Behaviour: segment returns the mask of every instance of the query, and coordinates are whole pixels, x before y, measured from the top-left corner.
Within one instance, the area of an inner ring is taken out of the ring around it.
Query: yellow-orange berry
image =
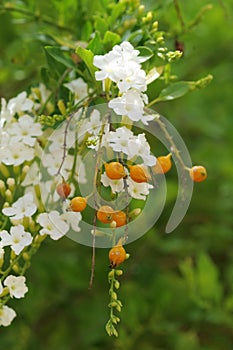
[[[60,183],[57,187],[56,190],[56,191],[61,198],[64,199],[68,197],[71,191],[71,188],[69,184],[65,182]]]
[[[79,212],[83,211],[86,207],[87,206],[87,202],[86,198],[82,197],[74,197],[71,201],[69,207],[70,210],[75,212]]]
[[[200,182],[204,181],[207,177],[207,172],[205,168],[206,167],[200,166],[193,166],[189,171],[190,176],[193,181],[196,182]]]
[[[155,165],[152,169],[153,169],[154,173],[159,174],[164,174],[168,172],[171,169],[172,165],[171,158],[172,154],[170,152],[169,154],[165,156],[161,156],[157,158],[157,161]]]
[[[120,227],[125,225],[127,221],[126,218],[126,213],[122,211],[116,211],[116,213],[115,211],[113,215],[112,218],[113,216],[113,221],[117,222],[116,223],[116,227]]]
[[[119,265],[125,261],[126,257],[126,252],[124,248],[120,245],[116,246],[114,246],[109,252],[110,267],[113,268],[117,267]]]
[[[113,162],[109,163],[106,163],[104,164],[107,177],[113,180],[118,180],[124,178],[126,176],[125,172],[124,167],[121,163],[117,162]]]
[[[145,167],[141,165],[132,165],[134,166],[129,166],[130,170],[130,176],[132,180],[138,183],[147,182],[149,179],[150,181],[150,176]]]
[[[110,206],[102,206],[98,209],[97,214],[97,218],[100,222],[105,223],[111,223],[113,221],[113,217],[114,211]]]

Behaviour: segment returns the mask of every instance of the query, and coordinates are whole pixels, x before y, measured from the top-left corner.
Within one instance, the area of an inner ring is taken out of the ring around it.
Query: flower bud
[[[7,180],[7,184],[10,191],[11,189],[12,193],[15,189],[15,179],[13,178],[8,178]]]
[[[14,264],[12,267],[13,271],[18,274],[20,272],[19,265],[18,264]]]
[[[8,168],[2,163],[0,163],[0,172],[4,177],[8,178],[10,175]]]
[[[5,196],[5,192],[6,188],[5,184],[3,180],[0,180],[0,193],[3,198]]]
[[[11,203],[13,200],[12,192],[8,189],[5,191],[5,197],[7,201],[7,202]]]
[[[138,14],[141,15],[144,13],[145,7],[144,5],[140,5],[138,8]]]
[[[24,260],[26,261],[30,261],[30,255],[26,252],[24,252],[23,255],[22,255]]]
[[[63,100],[59,100],[57,104],[58,107],[60,112],[61,112],[62,115],[65,115],[66,113],[66,108]]]
[[[119,276],[123,275],[123,271],[120,269],[116,269],[115,272],[117,276]]]

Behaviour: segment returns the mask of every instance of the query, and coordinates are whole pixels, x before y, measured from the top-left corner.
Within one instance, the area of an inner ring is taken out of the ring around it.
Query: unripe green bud
[[[30,255],[26,252],[24,252],[23,255],[22,255],[24,260],[26,261],[30,261]]]
[[[12,268],[14,272],[18,274],[20,271],[19,265],[18,264],[14,264]]]
[[[115,300],[117,300],[117,294],[115,292],[111,292],[111,298]]]
[[[8,203],[11,203],[13,200],[12,192],[8,189],[5,191],[5,197]]]
[[[12,193],[15,189],[15,179],[13,178],[8,178],[7,180],[7,184],[10,191],[11,189]]]
[[[140,5],[138,8],[138,14],[141,15],[144,13],[145,7],[144,5]]]
[[[119,269],[116,269],[115,272],[117,276],[119,276],[123,275],[123,271]]]

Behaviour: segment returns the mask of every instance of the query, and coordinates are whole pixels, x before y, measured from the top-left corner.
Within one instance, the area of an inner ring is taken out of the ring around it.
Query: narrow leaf
[[[87,67],[90,73],[91,77],[95,80],[95,71],[97,70],[93,64],[94,53],[93,55],[92,51],[85,49],[79,46],[76,50],[76,52],[80,57],[83,61]]]
[[[46,46],[45,49],[48,54],[55,60],[60,63],[69,68],[75,68],[75,65],[71,58],[70,58],[63,53],[59,47],[50,46]]]

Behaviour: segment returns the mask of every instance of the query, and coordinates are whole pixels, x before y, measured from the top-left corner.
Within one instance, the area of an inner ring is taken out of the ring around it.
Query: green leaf
[[[45,49],[47,53],[48,54],[56,61],[60,63],[69,68],[76,68],[75,64],[74,63],[71,58],[70,58],[63,53],[59,47],[50,46],[46,46]]]
[[[100,36],[99,32],[95,32],[95,36],[94,37],[90,42],[87,48],[88,49],[92,51],[94,55],[98,55],[103,54],[104,50],[103,44],[101,39]]]
[[[101,18],[103,17],[96,16],[95,19],[94,25],[96,32],[97,30],[100,34],[102,38],[107,31],[108,29],[108,24],[106,20],[107,19]]]
[[[90,74],[94,81],[95,81],[95,71],[97,70],[93,64],[93,60],[94,56],[93,52],[87,49],[85,49],[79,46],[76,50],[76,52],[80,57],[83,61],[87,67]]]
[[[106,32],[103,39],[103,42],[106,46],[107,44],[109,48],[111,48],[115,45],[119,43],[120,43],[121,39],[121,37],[117,34],[110,31],[106,31]]]
[[[218,302],[221,300],[222,294],[222,287],[219,281],[219,272],[217,268],[211,259],[207,254],[203,253],[199,256],[197,263],[197,267],[196,276],[197,280],[198,292],[201,298],[211,301]]]
[[[109,27],[113,27],[115,24],[118,17],[125,12],[126,7],[126,3],[122,1],[114,5],[114,7],[112,9],[111,14],[108,19]]]
[[[174,83],[170,85],[166,88],[162,90],[160,94],[156,100],[156,102],[163,101],[168,101],[176,99],[183,96],[194,88],[193,82],[188,82],[182,81],[180,82]]]
[[[143,58],[144,59],[140,61],[143,62],[144,62],[148,60],[154,55],[153,51],[149,48],[145,46],[140,46],[136,48],[136,49],[140,51],[140,52],[139,56]]]

